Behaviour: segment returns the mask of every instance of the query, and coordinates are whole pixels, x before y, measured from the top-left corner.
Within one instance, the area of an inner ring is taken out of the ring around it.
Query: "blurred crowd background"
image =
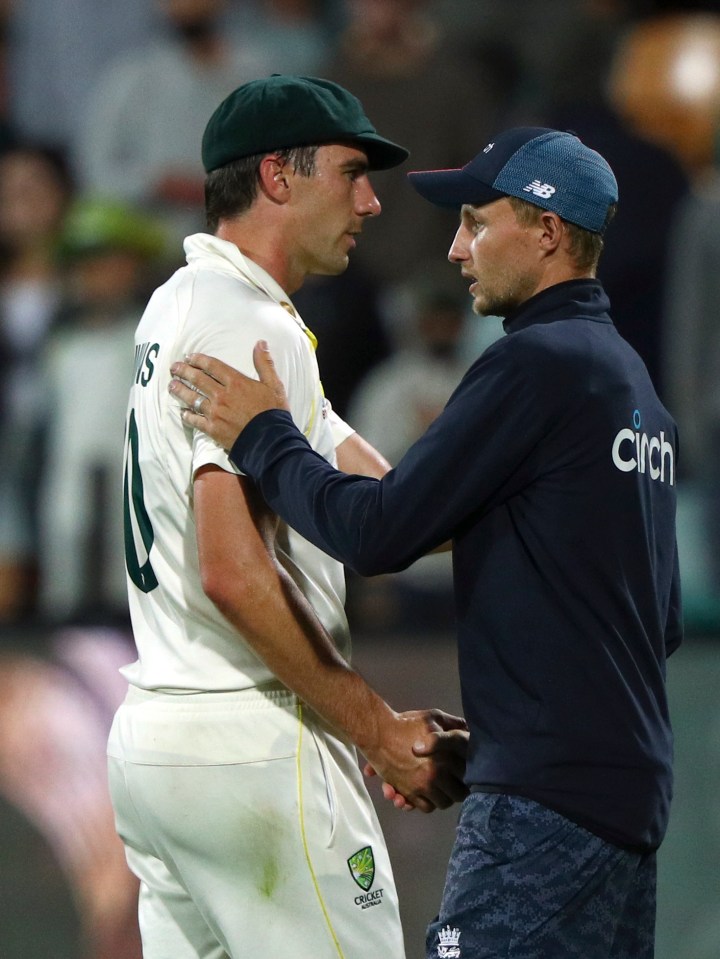
[[[137,959],[136,893],[112,825],[105,784],[104,747],[110,718],[125,689],[116,669],[134,656],[126,606],[122,536],[122,461],[125,406],[134,364],[133,332],[150,291],[183,261],[182,238],[204,228],[200,140],[205,123],[220,100],[242,82],[275,72],[329,76],[359,96],[378,130],[412,150],[408,165],[373,177],[384,213],[367,225],[346,275],[311,279],[293,300],[319,340],[318,357],[326,393],[337,410],[393,462],[437,415],[471,361],[503,331],[499,319],[473,317],[464,283],[445,259],[456,217],[419,202],[404,178],[405,170],[461,166],[506,125],[541,125],[571,130],[609,159],[620,185],[620,205],[600,268],[619,331],[637,348],[681,431],[679,530],[688,641],[669,668],[678,735],[678,797],[662,873],[658,959],[716,959],[720,952],[720,818],[708,800],[720,777],[720,591],[720,2],[662,2],[658,0],[161,0],[0,0],[0,870],[0,955],[5,959]],[[430,557],[401,575],[349,581],[349,610],[359,658],[395,705],[455,705],[450,568],[445,557]],[[438,900],[454,813],[400,820],[382,812],[406,904],[409,955],[421,956],[422,928]],[[423,676],[438,681],[449,702],[405,702]]]

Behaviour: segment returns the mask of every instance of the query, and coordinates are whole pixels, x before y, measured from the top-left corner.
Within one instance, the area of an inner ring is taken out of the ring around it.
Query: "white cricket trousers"
[[[139,918],[145,959],[255,959],[405,959],[395,886],[385,843],[353,749],[334,735],[286,689],[275,685],[246,691],[223,693],[164,694],[132,688],[116,714],[108,744],[110,786],[118,833],[124,841],[128,863],[140,880]]]

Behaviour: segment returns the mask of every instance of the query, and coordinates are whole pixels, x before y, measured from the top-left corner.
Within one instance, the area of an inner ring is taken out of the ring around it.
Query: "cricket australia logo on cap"
[[[438,939],[437,954],[440,959],[458,959],[461,955],[461,950],[459,944],[461,933],[458,928],[451,928],[449,925],[440,929],[438,933]]]
[[[523,191],[530,193],[538,197],[546,199],[550,198],[556,191],[555,187],[546,183],[542,183],[537,178],[523,188]]]

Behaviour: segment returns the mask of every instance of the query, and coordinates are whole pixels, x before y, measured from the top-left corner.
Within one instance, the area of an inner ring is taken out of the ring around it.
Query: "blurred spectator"
[[[341,0],[257,0],[254,5],[244,5],[242,13],[242,29],[250,44],[269,66],[267,72],[307,75],[318,75],[328,55],[328,50],[334,48],[341,19],[342,7]]]
[[[157,215],[161,215],[178,240],[204,227],[203,198],[204,173],[200,158],[200,144],[204,128],[218,103],[237,85],[269,71],[267,62],[249,43],[236,37],[224,20],[228,0],[156,0],[172,30],[170,35],[154,41],[112,63],[102,75],[84,117],[79,146],[80,167],[86,191],[141,205]]]
[[[707,173],[713,166],[717,103],[720,96],[720,12],[710,13],[675,13],[643,19],[628,30],[613,62],[610,80],[610,98],[616,110],[637,133],[667,149],[675,155],[692,179]]]
[[[459,166],[477,153],[478,145],[494,128],[499,107],[492,82],[487,81],[478,63],[462,56],[456,46],[447,42],[427,0],[348,0],[349,21],[339,41],[337,55],[325,66],[323,74],[347,87],[360,98],[369,117],[393,139],[411,149],[410,161],[402,167],[376,175],[373,181],[383,208],[379,224],[369,224],[355,254],[358,263],[384,284],[403,283],[429,262],[437,263],[438,253],[450,245],[453,220],[430,204],[419,204],[406,180],[406,170]],[[464,99],[473,104],[474,122],[459,122],[457,104]]]
[[[67,619],[90,613],[123,616],[127,607],[124,560],[122,491],[123,431],[128,392],[134,369],[133,336],[154,277],[148,271],[164,249],[164,236],[155,222],[114,201],[82,199],[69,212],[60,241],[60,253],[67,276],[67,292],[46,351],[43,373],[46,396],[46,449],[39,508],[40,607],[47,619]]]
[[[0,155],[0,368],[4,385],[0,399],[0,455],[3,466],[0,476],[0,623],[21,616],[32,603],[36,546],[35,511],[39,464],[36,450],[44,387],[37,364],[61,295],[55,250],[58,232],[73,189],[65,162],[58,152],[35,145],[18,145]]]
[[[0,151],[3,151],[16,142],[18,138],[16,129],[10,114],[9,52],[10,45],[9,36],[15,0],[0,0]]]
[[[160,19],[151,0],[125,0],[121,3],[98,4],[97,0],[4,0],[10,7],[8,22],[8,78],[10,119],[22,136],[43,140],[63,149],[71,150],[85,116],[88,92],[94,89],[98,77],[108,62],[123,53],[145,43],[160,30]]]
[[[458,298],[432,285],[418,283],[419,288],[414,291],[415,310],[410,329],[405,331],[404,340],[392,356],[379,364],[365,377],[353,395],[348,415],[353,426],[392,463],[396,463],[415,440],[421,436],[441,411],[467,368],[461,350],[465,321],[462,303]]]
[[[396,463],[439,414],[467,369],[467,363],[463,353],[465,314],[460,296],[449,294],[433,280],[417,279],[411,288],[412,318],[403,328],[404,338],[393,355],[376,366],[362,382],[352,398],[348,415],[349,422],[392,463]],[[352,578],[349,583],[350,610],[360,629],[427,630],[450,630],[453,622],[452,561],[450,552],[423,558],[404,572],[368,579]]]
[[[381,315],[379,285],[353,258],[344,274],[334,277],[312,276],[307,279],[302,288],[293,295],[293,302],[318,340],[317,357],[322,374],[323,387],[326,395],[339,415],[346,416],[348,403],[353,392],[365,374],[378,362],[390,354],[391,346]],[[367,238],[360,238],[360,242],[367,242]]]
[[[492,62],[506,86],[507,109],[511,122],[503,125],[523,125],[528,116],[545,110],[549,102],[557,100],[565,90],[584,100],[595,85],[598,63],[604,55],[614,28],[614,19],[625,14],[626,0],[545,0],[541,3],[531,0],[505,0],[501,3],[490,0],[435,0],[433,7],[436,16],[445,23],[452,39],[475,58]]]
[[[74,629],[51,636],[33,636],[38,651],[30,654],[14,646],[0,649],[0,835],[13,824],[13,844],[4,844],[0,910],[0,943],[3,959],[140,959],[141,953],[136,915],[138,883],[127,867],[121,842],[117,836],[108,792],[105,749],[112,713],[125,694],[126,684],[117,670],[132,657],[129,635],[111,631]],[[8,874],[21,880],[12,891],[6,885]],[[46,892],[47,899],[39,898],[35,886]]]
[[[666,355],[667,403],[679,426],[682,456],[680,461],[683,477],[691,483],[699,498],[703,529],[708,549],[709,573],[707,586],[711,590],[716,602],[720,601],[720,152],[714,176],[698,186],[683,204],[673,232],[669,264],[667,310],[668,349]],[[720,97],[717,114],[720,120]]]

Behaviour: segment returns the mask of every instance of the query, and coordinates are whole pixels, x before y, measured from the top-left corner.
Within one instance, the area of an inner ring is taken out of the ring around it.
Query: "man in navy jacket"
[[[641,359],[614,329],[605,292],[595,276],[604,232],[618,202],[615,178],[606,161],[571,134],[540,128],[519,128],[503,132],[462,169],[410,173],[411,183],[426,200],[460,210],[460,224],[448,255],[469,282],[475,313],[502,316],[506,333],[471,366],[439,418],[382,481],[340,474],[315,453],[292,424],[266,343],[255,348],[260,384],[201,354],[173,367],[173,372],[207,397],[181,415],[229,449],[232,461],[255,480],[270,506],[308,539],[365,576],[401,569],[448,539],[452,539],[462,697],[471,738],[465,779],[471,791],[463,806],[439,916],[428,928],[427,957],[536,959],[651,959],[654,952],[656,850],[666,830],[672,789],[672,739],[665,688],[665,658],[681,643],[682,629],[675,523],[677,448],[676,426],[660,402]],[[176,378],[170,390],[191,407],[198,395]]]

